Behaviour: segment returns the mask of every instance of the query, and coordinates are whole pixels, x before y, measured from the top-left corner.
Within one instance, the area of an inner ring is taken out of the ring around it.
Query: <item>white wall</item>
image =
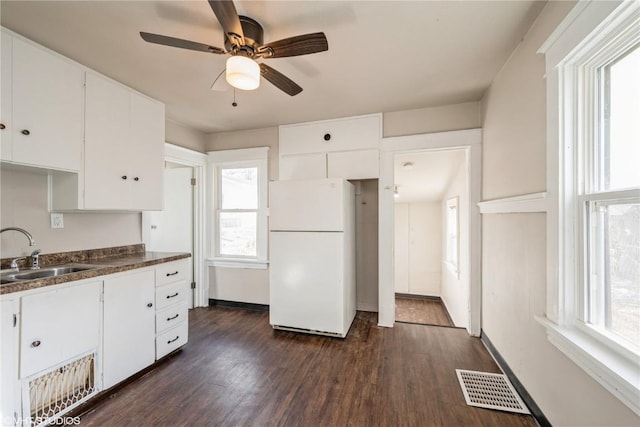
[[[395,275],[395,292],[432,296],[440,296],[440,289],[442,262],[442,214],[440,202],[416,202],[412,203],[395,203]]]
[[[178,145],[199,152],[204,152],[206,144],[206,134],[197,130],[190,128],[172,120],[166,118],[165,123],[165,141],[175,145]]]
[[[440,295],[455,326],[460,327],[467,327],[469,319],[469,282],[470,278],[469,261],[469,231],[467,225],[469,218],[469,199],[467,162],[463,161],[460,165],[445,193],[440,207],[443,219],[442,236],[442,259],[445,260],[446,248],[446,220],[447,200],[453,197],[458,197],[459,231],[459,253],[458,266],[459,274],[454,274],[443,263],[442,270],[442,277]]]
[[[35,248],[39,248],[44,253],[62,252],[142,243],[141,228],[141,215],[137,213],[64,213],[64,229],[51,229],[50,224],[50,216],[47,209],[48,191],[46,174],[14,170],[2,164],[0,176],[0,224],[2,228],[13,226],[24,228],[32,234],[37,244],[35,247],[29,247],[27,240],[22,234],[13,231],[2,233],[0,243],[0,257],[5,258],[28,254]]]
[[[546,250],[545,245],[546,215],[538,213],[483,215],[483,272],[482,276],[483,298],[483,330],[554,426],[638,426],[640,418],[560,352],[547,340],[544,328],[534,320],[534,316],[544,314],[546,307]],[[546,109],[544,72],[544,58],[535,52],[576,3],[552,1],[548,3],[494,81],[483,100],[483,196],[485,200],[546,190],[545,173]]]
[[[393,112],[387,112],[383,114],[383,129],[384,137],[400,136],[431,133],[467,129],[472,129],[481,127],[481,110],[479,101],[466,103]]]

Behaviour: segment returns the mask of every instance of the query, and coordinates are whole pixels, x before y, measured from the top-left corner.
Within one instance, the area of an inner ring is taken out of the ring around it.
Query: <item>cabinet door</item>
[[[127,209],[129,200],[129,185],[130,179],[128,169],[128,148],[130,108],[129,103],[129,91],[123,87],[91,72],[86,72],[85,128],[85,190],[84,209]]]
[[[376,148],[371,150],[360,150],[341,152],[336,152],[328,153],[327,163],[328,175],[329,178],[358,179],[373,179],[379,177],[379,152]]]
[[[20,413],[19,387],[18,376],[18,326],[17,321],[19,317],[18,312],[17,301],[9,300],[4,300],[0,302],[0,341],[2,350],[0,354],[0,395],[2,398],[0,401],[0,418],[3,422],[3,425],[14,425],[15,423],[11,421],[16,415]]]
[[[128,156],[129,156],[130,192],[130,209],[139,210],[163,210],[164,136],[164,105],[133,92],[130,95],[130,109],[131,115]]]
[[[81,170],[83,80],[81,68],[72,62],[14,37],[12,57],[13,119],[12,132],[12,162],[64,170],[77,171]]]
[[[281,156],[279,160],[279,180],[295,180],[318,179],[322,179],[327,177],[327,173],[326,154],[322,153],[316,154],[294,155]]]
[[[103,389],[109,388],[153,363],[155,359],[155,309],[153,304],[155,287],[154,278],[154,271],[144,271],[115,278],[104,280],[104,332],[103,355]]]
[[[22,298],[22,317],[20,371],[21,377],[25,377],[52,367],[81,354],[98,348],[99,342],[100,282],[93,282],[52,291],[29,295]]]
[[[0,67],[0,97],[1,101],[0,110],[0,122],[4,128],[0,130],[0,159],[5,160],[11,160],[12,158],[12,113],[12,82],[11,78],[12,72],[12,45],[13,37],[3,31],[0,35],[0,46],[1,50]]]

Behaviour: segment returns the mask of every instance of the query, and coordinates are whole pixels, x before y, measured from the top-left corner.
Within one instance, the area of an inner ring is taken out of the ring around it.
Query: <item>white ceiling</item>
[[[447,189],[453,180],[460,167],[465,160],[465,150],[459,149],[457,150],[448,150],[430,151],[415,153],[399,154],[394,156],[394,183],[397,187],[399,196],[393,199],[395,203],[428,202],[434,202],[442,200]],[[409,162],[413,164],[410,168],[402,166]]]
[[[214,132],[255,128],[378,112],[396,111],[480,100],[481,96],[543,6],[543,2],[533,1],[235,1],[238,13],[256,19],[264,28],[266,42],[306,33],[324,31],[329,43],[329,51],[307,56],[265,60],[305,89],[300,95],[290,97],[263,80],[258,91],[237,91],[238,108],[232,107],[233,91],[210,90],[212,83],[225,66],[226,57],[144,43],[138,31],[157,33],[223,47],[223,34],[206,0],[192,1],[0,1],[2,25],[165,103],[168,118],[205,132]]]

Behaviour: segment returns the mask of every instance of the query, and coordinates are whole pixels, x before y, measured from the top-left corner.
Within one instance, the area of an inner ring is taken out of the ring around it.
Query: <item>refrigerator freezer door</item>
[[[345,201],[346,187],[352,185],[342,179],[324,179],[320,180],[303,180],[275,181],[270,183],[269,194],[269,216],[270,230],[275,231],[343,231],[345,226]]]
[[[344,331],[344,278],[343,273],[345,256],[344,251],[344,234],[339,232],[334,233],[294,232],[271,232],[270,237],[270,322],[273,326],[306,330],[310,332],[328,333],[343,336],[349,331]]]

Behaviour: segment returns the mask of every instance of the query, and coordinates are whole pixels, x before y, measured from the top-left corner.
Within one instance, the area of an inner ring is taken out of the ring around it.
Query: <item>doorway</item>
[[[465,327],[468,323],[468,258],[461,259],[460,254],[465,254],[468,243],[468,229],[459,225],[465,223],[464,218],[460,221],[460,213],[468,208],[467,171],[466,149],[442,149],[435,150],[394,153],[394,265],[395,321],[453,327]]]
[[[204,265],[205,231],[205,175],[206,155],[195,151],[166,143],[165,148],[164,193],[164,209],[160,211],[147,211],[142,213],[142,238],[148,251],[169,252],[188,252],[192,255],[189,259],[190,267],[190,275],[188,279],[192,285],[193,293],[190,304],[190,308],[208,305],[208,282]]]
[[[468,199],[467,218],[459,217],[460,227],[468,230],[468,244],[461,247],[460,260],[468,259],[466,266],[460,264],[460,273],[465,269],[468,276],[467,286],[468,304],[463,310],[467,313],[466,324],[462,325],[471,335],[480,336],[481,329],[481,226],[479,209],[477,205],[481,199],[481,129],[466,130],[407,136],[384,138],[381,143],[380,181],[379,192],[379,306],[378,323],[382,326],[392,327],[395,321],[395,252],[394,248],[395,240],[395,160],[397,155],[443,150],[461,150],[465,152],[467,175],[466,180]]]

